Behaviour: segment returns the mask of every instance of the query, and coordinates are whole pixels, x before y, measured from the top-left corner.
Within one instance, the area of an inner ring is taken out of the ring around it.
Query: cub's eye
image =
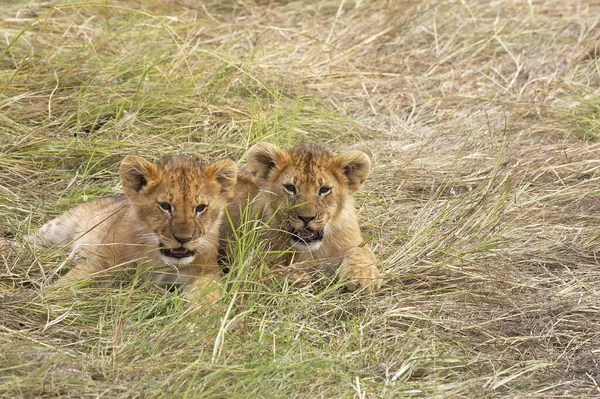
[[[167,212],[171,212],[172,208],[170,204],[166,202],[158,202],[159,206],[162,210]]]
[[[207,209],[207,205],[205,204],[199,204],[201,205],[197,205],[195,209],[196,214],[201,214]]]
[[[283,186],[286,192],[287,192],[292,195],[296,195],[297,194],[297,190],[295,186],[292,184],[284,184]]]
[[[318,193],[320,196],[324,196],[330,193],[331,191],[331,187],[328,187],[324,186],[319,189]]]

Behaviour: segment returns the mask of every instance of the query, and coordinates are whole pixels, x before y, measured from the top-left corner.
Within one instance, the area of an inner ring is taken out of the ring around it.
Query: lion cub
[[[127,156],[120,165],[120,176],[125,194],[94,200],[81,204],[43,225],[33,237],[35,244],[44,248],[63,243],[77,260],[76,266],[62,278],[68,278],[96,273],[114,267],[139,265],[150,268],[153,280],[164,285],[181,284],[189,288],[188,296],[194,300],[204,295],[208,301],[221,297],[217,282],[220,274],[217,258],[219,228],[226,201],[232,196],[237,174],[236,164],[229,160],[218,161],[208,166],[204,166],[183,156],[166,156],[155,164],[137,156]]]
[[[362,239],[352,195],[360,189],[370,173],[370,160],[364,152],[350,151],[335,156],[323,147],[315,144],[301,145],[285,150],[268,143],[259,143],[252,147],[247,155],[248,172],[239,171],[234,198],[228,202],[228,211],[236,227],[240,222],[239,210],[246,205],[246,200],[250,198],[251,211],[269,225],[267,239],[272,249],[283,253],[275,263],[284,267],[297,266],[324,268],[333,266],[350,290],[363,289],[369,293],[380,287],[383,280],[377,268],[377,260],[369,248],[362,246]],[[231,235],[229,224],[224,223],[221,234],[226,237]]]

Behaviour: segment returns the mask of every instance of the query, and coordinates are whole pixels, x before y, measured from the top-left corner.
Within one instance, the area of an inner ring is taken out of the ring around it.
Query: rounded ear
[[[363,152],[354,150],[346,152],[334,157],[334,161],[338,164],[342,172],[347,178],[350,191],[355,192],[359,190],[366,180],[370,173],[371,166],[371,162],[368,156]]]
[[[238,170],[236,163],[231,160],[227,159],[214,162],[214,163],[204,168],[205,173],[210,177],[214,178],[221,187],[221,194],[228,198],[232,196],[236,182]]]
[[[248,169],[255,178],[262,180],[266,180],[271,170],[276,167],[281,167],[287,162],[288,158],[287,152],[272,144],[264,142],[253,145],[248,152],[247,159]]]
[[[128,196],[137,194],[138,192],[150,182],[157,178],[158,169],[157,165],[138,156],[134,156],[130,155],[123,159],[120,166],[120,176],[125,194]]]

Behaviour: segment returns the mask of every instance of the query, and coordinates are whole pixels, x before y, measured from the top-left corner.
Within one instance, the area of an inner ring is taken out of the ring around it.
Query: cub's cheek
[[[196,225],[197,225],[198,236],[201,237],[205,235],[212,225],[213,226],[215,223],[215,219],[210,215],[206,215],[206,216],[197,221]]]
[[[161,229],[161,224],[163,224],[157,216],[150,213],[142,212],[138,212],[138,216],[141,222],[145,224],[145,225],[153,230],[157,231]]]

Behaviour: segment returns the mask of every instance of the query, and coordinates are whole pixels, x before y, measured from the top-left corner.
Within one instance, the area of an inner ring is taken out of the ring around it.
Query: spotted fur
[[[237,168],[234,162],[229,160],[219,161],[207,166],[180,156],[168,156],[155,163],[136,156],[128,156],[121,162],[120,173],[124,194],[95,200],[82,204],[43,225],[33,239],[38,246],[46,247],[63,244],[78,263],[64,278],[97,273],[113,267],[140,265],[152,267],[151,276],[158,282],[168,284],[180,284],[190,287],[190,296],[197,297],[211,291],[209,298],[214,299],[221,295],[215,282],[220,277],[217,263],[218,235],[225,202],[231,197],[237,174]]]
[[[371,250],[364,246],[353,201],[353,194],[361,188],[369,174],[371,164],[367,155],[359,151],[349,151],[336,156],[325,148],[316,144],[298,145],[287,151],[269,143],[259,143],[250,149],[247,157],[248,173],[239,173],[235,196],[228,202],[228,209],[234,221],[239,221],[238,209],[248,196],[252,197],[253,214],[259,214],[264,222],[268,221],[271,227],[268,238],[272,248],[286,254],[277,262],[291,270],[302,264],[334,267],[342,278],[346,280],[348,289],[363,289],[369,293],[381,286],[381,276],[377,268],[377,261]],[[226,225],[221,233],[225,238],[231,233]]]

